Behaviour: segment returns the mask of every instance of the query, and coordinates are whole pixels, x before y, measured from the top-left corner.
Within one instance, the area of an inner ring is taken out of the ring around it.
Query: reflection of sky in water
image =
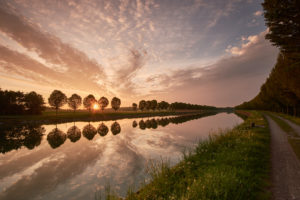
[[[144,179],[147,162],[152,159],[158,161],[162,159],[169,159],[172,164],[178,162],[185,147],[193,145],[199,141],[207,138],[209,134],[221,128],[230,128],[242,122],[242,120],[233,114],[229,114],[222,113],[214,116],[210,116],[190,121],[176,125],[171,123],[164,127],[158,126],[158,129],[151,129],[141,130],[138,126],[132,129],[132,122],[136,120],[138,123],[140,119],[127,119],[117,120],[121,127],[121,133],[117,135],[113,135],[110,130],[107,135],[103,137],[97,133],[91,141],[83,136],[74,143],[68,139],[60,146],[54,149],[51,148],[47,141],[47,134],[56,127],[55,125],[43,125],[46,130],[45,134],[40,145],[31,150],[24,147],[0,155],[0,199],[94,199],[96,191],[102,190],[109,184],[118,194],[125,195],[128,187],[135,185],[136,188]],[[66,123],[56,125],[61,130],[66,134],[70,127],[74,126],[74,123]],[[75,125],[82,131],[83,127],[87,125],[87,122],[76,122]],[[110,129],[111,125],[114,121],[105,121],[104,124]],[[97,129],[101,122],[90,122]]]

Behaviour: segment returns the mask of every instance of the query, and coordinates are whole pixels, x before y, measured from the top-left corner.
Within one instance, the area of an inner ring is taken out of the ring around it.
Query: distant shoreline
[[[113,111],[105,112],[99,111],[92,113],[85,111],[80,111],[76,112],[63,110],[58,112],[57,117],[54,111],[46,111],[39,115],[12,115],[6,116],[4,115],[0,116],[0,124],[2,125],[25,124],[49,124],[58,123],[56,124],[62,123],[78,121],[105,121],[122,119],[129,118],[138,118],[159,116],[182,115],[192,114],[199,113],[199,114],[203,113],[217,113],[223,111],[215,110],[187,110],[165,111],[119,111],[115,112]]]

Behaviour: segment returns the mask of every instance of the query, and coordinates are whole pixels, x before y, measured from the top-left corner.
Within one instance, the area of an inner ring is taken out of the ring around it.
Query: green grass
[[[175,200],[186,199],[196,200],[205,199],[223,200],[262,199],[269,199],[270,195],[266,188],[269,186],[270,174],[270,136],[267,122],[260,113],[253,110],[247,120],[242,124],[230,131],[224,131],[217,135],[211,136],[209,140],[200,142],[196,149],[184,156],[183,160],[175,166],[171,167],[165,162],[158,164],[149,165],[150,171],[151,181],[140,188],[138,192],[134,193],[129,192],[127,199],[133,200],[134,199],[177,199]],[[256,127],[251,128],[251,122],[255,122]]]
[[[268,112],[269,115],[280,127],[282,129],[286,132],[288,136],[288,140],[292,148],[299,159],[300,159],[300,138],[296,132],[293,129],[290,125],[281,119],[275,116],[273,116],[277,114]],[[279,116],[286,117],[286,115],[282,116],[282,115]],[[294,117],[293,117],[291,118],[296,118]]]
[[[295,123],[299,125],[300,125],[300,118],[299,117],[295,117],[293,116],[280,113],[275,113],[278,115]]]

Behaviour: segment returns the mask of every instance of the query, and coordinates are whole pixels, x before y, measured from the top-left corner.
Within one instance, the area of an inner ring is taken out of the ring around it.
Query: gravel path
[[[288,142],[287,135],[269,116],[266,116],[267,120],[268,120],[271,134],[271,151],[272,173],[272,190],[273,198],[271,199],[278,200],[300,200],[300,162]]]

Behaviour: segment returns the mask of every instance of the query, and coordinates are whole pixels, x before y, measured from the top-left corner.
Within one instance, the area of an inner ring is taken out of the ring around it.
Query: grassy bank
[[[266,189],[269,183],[270,157],[270,136],[267,123],[260,113],[253,111],[248,117],[245,122],[232,130],[223,132],[219,135],[212,136],[208,141],[200,142],[194,151],[184,156],[183,160],[174,167],[170,167],[165,163],[159,165],[155,164],[150,166],[150,174],[152,178],[149,183],[141,187],[139,191],[135,193],[129,193],[126,199],[183,199],[218,199],[222,200],[247,199],[269,199],[269,194]],[[256,127],[251,128],[251,122],[255,122]],[[109,199],[116,199],[111,196]]]
[[[299,159],[300,159],[300,138],[299,136],[293,129],[290,125],[281,119],[275,116],[277,114],[268,112],[269,115],[281,128],[282,129],[288,134],[288,140],[291,146]],[[290,115],[281,115],[279,116],[284,117],[290,120],[292,118],[294,118],[295,121],[292,122],[294,122],[298,120],[299,122],[299,118],[289,116]],[[288,116],[291,118],[286,117]]]
[[[87,111],[79,111],[75,112],[67,110],[60,110],[56,116],[55,110],[46,110],[40,115],[20,115],[0,116],[0,123],[25,123],[23,122],[30,123],[41,123],[45,124],[54,123],[60,123],[76,121],[99,121],[112,120],[128,118],[132,118],[147,117],[156,116],[179,115],[195,113],[212,112],[217,112],[215,111],[210,111],[188,110],[164,111],[143,111],[145,112],[137,111],[123,111],[125,110],[118,111],[114,111],[110,110],[106,111],[89,112]]]

